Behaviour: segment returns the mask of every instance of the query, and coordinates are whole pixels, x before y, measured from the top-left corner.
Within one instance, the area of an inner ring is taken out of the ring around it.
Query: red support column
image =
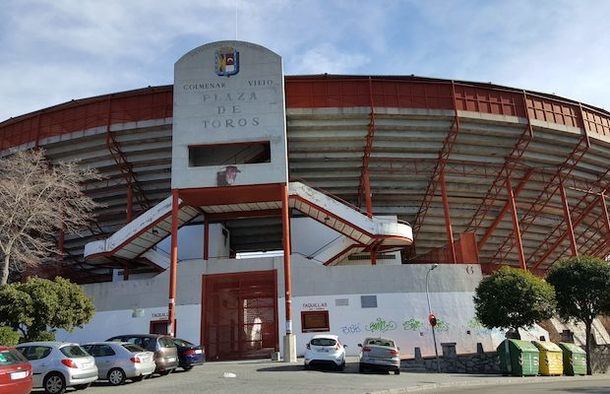
[[[292,334],[292,311],[291,304],[292,306],[291,293],[291,261],[290,254],[291,256],[290,241],[290,224],[288,198],[288,185],[284,184],[282,187],[282,219],[283,241],[283,247],[284,277],[285,299],[285,310],[286,330],[286,334]]]
[[[511,178],[507,178],[506,182],[506,186],[508,194],[513,226],[513,236],[516,241],[517,245],[519,259],[520,265],[523,270],[527,270],[527,266],[523,248],[522,239],[517,210],[515,196],[510,179]]]
[[[452,225],[448,200],[448,196],[447,196],[445,179],[444,174],[444,170],[440,174],[439,180],[440,184],[442,201],[443,205],[445,222],[447,236],[447,240],[451,259],[452,263],[456,263],[456,251],[455,247],[453,234],[452,229]]]
[[[175,333],[176,303],[176,282],[178,253],[178,222],[179,200],[179,191],[174,189],[172,192],[172,203],[171,226],[171,246],[170,267],[169,290],[168,319],[169,320],[168,327],[168,334],[173,337]]]
[[[571,216],[569,207],[568,198],[562,181],[560,179],[560,194],[561,198],[564,217],[567,227],[567,231],[570,242],[570,245],[572,256],[578,256],[578,250],[575,236],[574,232],[574,228]]]
[[[127,191],[127,221],[128,223],[132,221],[133,219],[133,189],[131,184],[128,184]]]
[[[203,232],[204,230],[203,249],[203,259],[208,261],[209,257],[209,221],[208,216],[206,213],[204,216],[204,225]]]
[[[368,171],[365,171],[364,176],[364,186],[365,200],[367,215],[370,218],[372,218],[372,202],[370,184],[369,174]]]
[[[510,201],[507,201],[496,218],[485,232],[481,239],[477,244],[478,250],[482,250],[483,247],[494,232],[497,227],[504,217],[504,216],[510,208]],[[524,188],[534,172],[533,168],[528,169],[520,183],[517,186],[513,193],[515,198],[517,197]]]

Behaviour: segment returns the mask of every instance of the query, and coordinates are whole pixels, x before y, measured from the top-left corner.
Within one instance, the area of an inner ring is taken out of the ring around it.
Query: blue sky
[[[355,74],[403,74],[489,82],[552,93],[610,109],[610,32],[607,27],[610,16],[610,1],[576,0],[435,1],[379,0],[361,1],[315,0],[175,0],[171,1],[57,0],[50,1],[0,0],[0,120],[70,100],[111,92],[172,83],[173,64],[183,53],[206,42],[235,38],[235,5],[237,1],[237,38],[265,45],[283,56],[286,74],[336,73]]]

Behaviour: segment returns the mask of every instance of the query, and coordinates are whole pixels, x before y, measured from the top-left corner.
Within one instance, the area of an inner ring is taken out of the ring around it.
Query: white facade
[[[337,334],[348,347],[348,354],[357,354],[357,346],[366,336],[384,336],[397,340],[403,357],[413,357],[415,347],[419,347],[425,357],[435,354],[428,319],[424,280],[429,265],[405,265],[345,266],[323,267],[299,255],[292,255],[293,297],[293,321],[297,342],[297,353],[302,356],[306,342],[314,333],[301,333],[301,312],[311,310],[327,310],[330,318],[330,333]],[[154,277],[117,282],[85,285],[85,291],[93,298],[98,312],[90,324],[71,333],[59,332],[58,339],[80,342],[102,340],[118,334],[148,332],[151,321],[167,319],[167,296],[168,274],[165,272]],[[503,338],[503,333],[484,329],[474,318],[473,292],[481,277],[478,265],[442,265],[430,274],[430,297],[433,311],[439,320],[437,328],[437,341],[439,346],[445,342],[455,342],[459,354],[476,352],[477,343],[481,343],[485,350],[493,350]],[[181,262],[178,269],[177,336],[197,343],[201,342],[201,303],[203,275],[220,273],[276,270],[278,278],[284,277],[282,257],[277,258],[189,260]],[[283,283],[280,279],[278,286],[278,315],[281,321],[284,312]],[[361,296],[376,296],[377,307],[363,308]],[[279,337],[284,335],[282,324],[278,324]],[[533,332],[532,337],[548,334]]]

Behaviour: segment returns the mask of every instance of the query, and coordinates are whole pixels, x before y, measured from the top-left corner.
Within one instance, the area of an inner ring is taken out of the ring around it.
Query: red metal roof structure
[[[610,252],[610,226],[607,203],[610,181],[610,112],[556,96],[490,84],[404,76],[362,76],[316,75],[285,77],[288,148],[290,178],[324,190],[375,215],[392,214],[413,224],[415,247],[402,254],[406,262],[464,262],[466,253],[489,269],[503,263],[543,272],[562,256],[579,253],[606,257]],[[86,185],[87,193],[106,206],[98,211],[96,223],[85,236],[66,235],[65,250],[82,270],[100,273],[100,267],[90,268],[79,259],[84,243],[105,236],[170,194],[172,103],[172,86],[158,86],[72,101],[0,122],[0,153],[43,146],[52,161],[79,159],[82,164],[98,168],[106,179]],[[256,225],[246,220],[228,221],[234,251],[270,250],[281,246],[281,227],[277,218],[257,219]]]

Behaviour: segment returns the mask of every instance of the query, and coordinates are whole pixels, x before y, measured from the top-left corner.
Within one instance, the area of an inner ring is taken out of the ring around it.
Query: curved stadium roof
[[[610,180],[610,112],[564,98],[490,84],[401,76],[360,76],[320,75],[285,77],[288,148],[290,177],[363,207],[363,179],[369,173],[374,214],[394,214],[414,225],[415,249],[403,254],[406,260],[424,261],[446,243],[444,213],[439,182],[444,174],[451,220],[456,238],[464,232],[474,232],[479,245],[479,261],[489,267],[498,264],[519,265],[506,186],[508,179],[514,190],[528,268],[543,271],[571,250],[560,191],[565,190],[579,252],[605,257],[610,253],[610,228],[600,193],[607,191]],[[135,214],[166,198],[170,191],[172,119],[172,85],[147,88],[72,101],[0,122],[0,152],[43,146],[52,161],[78,159],[85,165],[97,168],[107,179],[86,185],[87,193],[105,205],[87,233],[66,236],[67,262],[76,264],[78,270],[101,274],[99,267],[89,267],[82,260],[82,245],[117,230],[126,220],[128,184],[132,185]],[[272,250],[281,247],[281,227],[278,219],[228,221],[234,251]]]

